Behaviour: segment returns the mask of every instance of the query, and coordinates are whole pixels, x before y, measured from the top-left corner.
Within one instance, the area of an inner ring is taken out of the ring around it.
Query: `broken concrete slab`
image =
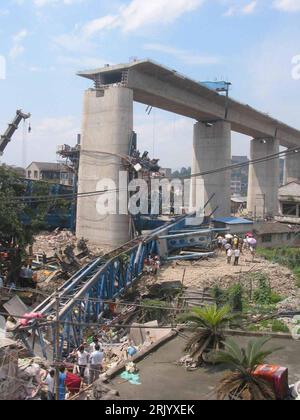
[[[166,329],[162,328],[162,329],[156,328],[159,326],[157,320],[142,324],[136,323],[132,324],[132,328],[130,329],[129,338],[133,342],[135,346],[140,346],[149,341],[149,337],[151,342],[152,343],[148,343],[149,345],[162,339],[167,336],[171,331],[171,329]]]
[[[24,314],[29,312],[29,309],[24,303],[18,296],[14,296],[10,301],[3,305],[7,312],[14,318],[14,316],[18,317],[22,317]]]
[[[134,345],[139,346],[143,344],[144,340],[143,333],[142,335],[142,331],[140,328],[136,328],[142,324],[134,323],[132,325],[132,329],[131,327],[129,335],[130,341],[131,339],[134,344]]]

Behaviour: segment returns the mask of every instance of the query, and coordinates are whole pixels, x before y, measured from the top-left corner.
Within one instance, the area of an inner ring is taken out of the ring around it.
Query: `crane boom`
[[[21,121],[29,119],[32,115],[29,113],[23,113],[22,110],[16,110],[16,115],[12,123],[10,123],[4,135],[1,135],[0,140],[0,156],[4,154],[3,153],[8,144],[11,140],[15,132],[18,128]]]

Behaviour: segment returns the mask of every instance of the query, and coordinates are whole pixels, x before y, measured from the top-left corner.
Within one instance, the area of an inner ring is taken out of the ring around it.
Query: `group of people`
[[[91,384],[98,380],[103,368],[104,353],[101,347],[98,337],[94,336],[91,344],[84,343],[70,354],[68,360],[72,361],[73,373],[70,375],[76,375],[81,385],[84,382],[88,372],[88,382]],[[68,372],[66,367],[68,364],[60,366],[58,380],[58,388],[59,400],[65,400],[68,387]],[[56,373],[55,369],[51,369],[47,374],[42,383],[47,386],[48,392],[48,400],[56,400]]]
[[[158,275],[159,272],[161,267],[161,261],[159,256],[157,255],[149,255],[145,260],[144,262],[144,266],[146,273],[150,275],[151,274]]]
[[[237,235],[228,234],[224,237],[220,235],[217,239],[218,247],[220,251],[225,251],[228,265],[232,263],[232,258],[234,261],[234,266],[239,266],[240,257],[243,253],[245,249],[249,249],[253,258],[255,255],[256,241],[253,237],[253,235],[248,234],[243,238]]]
[[[89,367],[89,383],[91,384],[99,379],[103,366],[102,366],[104,358],[104,353],[101,347],[98,337],[94,336],[91,344],[84,343],[76,350],[70,354],[71,358],[75,359],[76,365],[75,371],[83,380],[86,376],[87,370]]]

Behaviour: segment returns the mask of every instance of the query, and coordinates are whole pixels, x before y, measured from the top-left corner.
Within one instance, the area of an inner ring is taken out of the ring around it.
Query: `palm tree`
[[[249,400],[276,400],[274,389],[271,384],[260,378],[254,376],[255,369],[260,365],[265,363],[265,359],[270,355],[280,349],[264,349],[265,344],[272,338],[267,337],[263,337],[250,341],[246,349],[240,348],[238,344],[233,340],[229,339],[224,343],[225,349],[218,352],[215,356],[216,362],[222,363],[233,369],[224,376],[217,388],[217,398],[220,400],[230,399]]]
[[[192,357],[195,362],[199,365],[208,360],[205,356],[208,353],[222,349],[222,344],[225,339],[224,332],[225,327],[235,318],[237,317],[237,314],[232,314],[230,306],[226,306],[219,308],[215,303],[214,305],[201,308],[196,307],[192,309],[192,311],[179,317],[180,322],[192,322],[194,326],[194,334],[188,342],[184,350]]]

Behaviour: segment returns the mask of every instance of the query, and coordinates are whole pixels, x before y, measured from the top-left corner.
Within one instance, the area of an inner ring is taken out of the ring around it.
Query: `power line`
[[[224,172],[230,170],[239,169],[246,166],[253,165],[266,162],[295,153],[300,152],[300,148],[295,148],[284,151],[274,154],[268,155],[264,157],[247,161],[239,164],[235,164],[212,170],[206,171],[184,176],[179,176],[175,179],[189,179]],[[108,190],[94,191],[83,193],[74,193],[52,196],[24,196],[14,197],[8,200],[13,202],[18,201],[29,201],[28,205],[29,204],[39,203],[46,202],[52,202],[56,200],[63,199],[67,200],[74,201],[80,198],[92,197],[108,193],[119,192],[123,190],[117,189],[106,189]],[[166,178],[161,176],[158,178]],[[124,188],[123,191],[127,191]]]
[[[224,172],[228,170],[238,169],[244,167],[251,165],[262,163],[272,160],[276,160],[278,158],[290,155],[291,154],[300,152],[300,147],[297,148],[289,149],[288,150],[269,155],[266,156],[261,158],[250,160],[237,164],[230,165],[225,167],[213,170],[198,173],[185,176],[180,176],[175,178],[183,179],[187,179],[195,177],[208,175],[216,173]]]

